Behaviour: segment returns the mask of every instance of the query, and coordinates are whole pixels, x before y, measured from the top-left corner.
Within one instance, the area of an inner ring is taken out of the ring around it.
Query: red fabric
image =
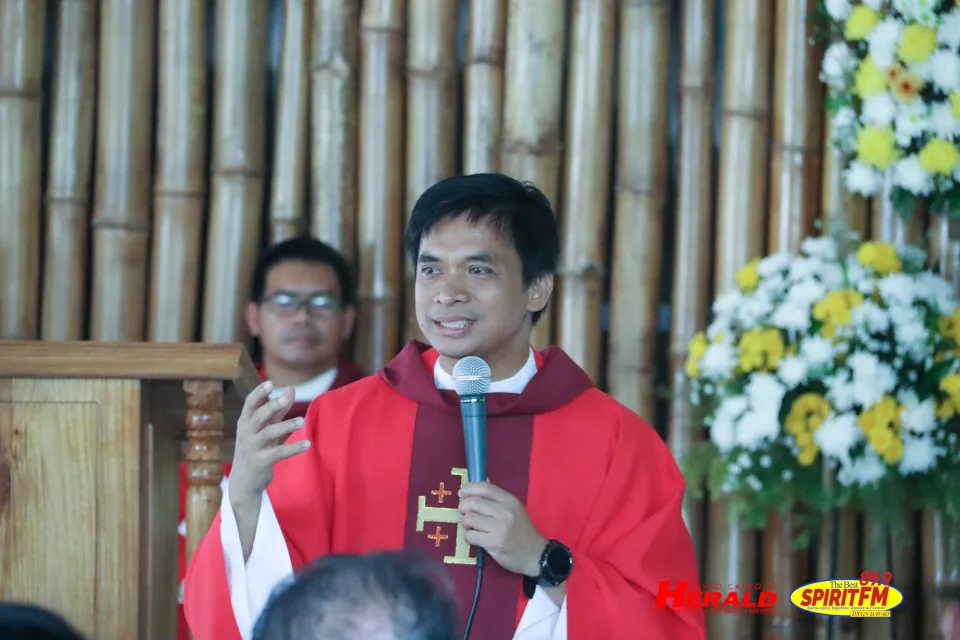
[[[648,424],[591,385],[585,373],[556,347],[541,352],[541,368],[521,394],[489,394],[487,419],[533,416],[525,505],[535,525],[545,536],[563,541],[574,551],[574,571],[567,583],[569,639],[633,640],[640,636],[654,640],[699,640],[706,637],[703,612],[655,609],[655,594],[659,580],[699,581],[692,544],[680,514],[685,482],[662,439]],[[420,409],[427,405],[434,416],[442,416],[451,431],[461,432],[457,394],[435,389],[431,370],[424,364],[431,356],[425,346],[413,341],[377,376],[320,397],[309,408],[306,427],[290,439],[310,438],[314,444],[308,452],[277,464],[269,495],[284,533],[294,569],[327,553],[357,553],[408,546],[410,502],[420,500],[410,481]],[[186,613],[196,640],[239,638],[231,607],[217,520],[199,547],[189,569],[186,585]],[[527,602],[518,591],[515,610],[499,612],[516,625]]]
[[[337,375],[331,386],[331,390],[345,386],[364,377],[363,371],[349,358],[341,358],[338,367]],[[187,484],[187,465],[181,463],[179,473],[179,518],[178,522],[183,523],[185,519]],[[178,583],[182,584],[186,574],[186,538],[182,535],[178,535]],[[178,640],[188,640],[190,637],[182,603],[178,608]],[[310,402],[298,402],[293,405],[286,418],[306,417]],[[232,464],[223,464],[223,471],[224,478],[229,476]],[[262,367],[257,370],[261,380],[265,380],[265,372]],[[217,520],[216,527],[212,525],[212,529],[217,530],[219,525]]]

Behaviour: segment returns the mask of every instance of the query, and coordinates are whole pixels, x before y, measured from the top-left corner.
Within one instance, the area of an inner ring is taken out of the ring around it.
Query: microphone
[[[491,369],[483,359],[475,356],[469,356],[458,361],[453,370],[454,387],[460,399],[469,482],[487,481],[486,456],[486,398],[491,385]],[[464,631],[463,640],[468,640],[476,612],[482,584],[483,568],[485,564],[485,553],[483,548],[476,547],[476,564],[478,573],[475,593]]]
[[[468,476],[469,482],[481,482],[487,480],[486,457],[486,397],[491,385],[491,371],[489,366],[481,357],[469,356],[458,361],[453,370],[454,387],[460,399],[466,450]]]

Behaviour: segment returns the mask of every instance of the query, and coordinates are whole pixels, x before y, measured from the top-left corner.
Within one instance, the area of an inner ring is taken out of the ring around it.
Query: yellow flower
[[[960,153],[953,143],[937,138],[933,138],[925,145],[918,154],[918,160],[921,167],[926,171],[938,173],[942,175],[951,176],[960,158]]]
[[[884,395],[881,400],[862,413],[858,419],[859,425],[871,446],[889,464],[896,463],[903,454],[903,442],[900,434],[901,428],[901,414],[902,408],[892,396]]]
[[[944,377],[940,382],[939,387],[940,391],[946,394],[947,398],[942,402],[938,409],[937,413],[945,417],[951,417],[955,414],[960,414],[960,374],[956,373]]]
[[[956,345],[960,346],[960,308],[953,311],[951,315],[941,315],[938,320],[938,331],[941,336],[952,340]]]
[[[878,13],[866,6],[861,4],[856,6],[851,12],[845,24],[845,38],[848,40],[862,40],[872,31],[879,21],[880,17]]]
[[[757,269],[760,259],[754,259],[739,270],[736,274],[736,278],[738,285],[743,292],[748,293],[754,290],[759,283],[760,277]]]
[[[797,457],[799,465],[810,466],[815,460],[819,449],[815,442],[813,435],[833,409],[824,396],[814,393],[805,393],[797,398],[793,403],[784,423],[785,430],[794,435],[796,444],[800,449]]]
[[[857,157],[859,161],[882,170],[889,168],[897,158],[897,149],[895,136],[892,127],[865,126],[858,132],[856,144]]]
[[[876,64],[869,54],[860,64],[855,74],[855,86],[856,92],[861,98],[865,98],[885,92],[888,86],[888,76]]]
[[[886,275],[893,273],[900,272],[902,268],[902,263],[894,246],[888,243],[869,241],[863,243],[859,248],[857,252],[857,258],[861,265],[865,267],[872,268],[878,275]]]
[[[852,318],[852,309],[863,303],[864,298],[857,290],[842,289],[829,292],[824,299],[815,304],[813,310],[814,319],[823,323],[820,333],[825,337],[833,337],[837,327],[846,325]]]
[[[932,28],[921,24],[913,23],[904,28],[898,53],[901,60],[910,63],[919,63],[927,60],[938,45],[936,31]]]
[[[753,371],[771,371],[776,369],[784,354],[784,342],[778,329],[757,327],[746,332],[741,339],[739,359],[740,369],[745,373]]]
[[[960,119],[960,89],[957,89],[949,94],[949,99],[951,107],[952,115],[956,118]]]
[[[706,336],[703,332],[697,332],[688,347],[689,351],[685,366],[685,370],[688,376],[696,379],[699,375],[699,361],[703,356],[707,348],[708,344]]]

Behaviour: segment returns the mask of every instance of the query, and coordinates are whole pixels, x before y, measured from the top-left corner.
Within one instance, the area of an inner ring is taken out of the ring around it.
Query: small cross
[[[427,536],[427,537],[435,542],[435,547],[439,547],[442,540],[448,539],[447,535],[441,533],[441,526],[436,526],[436,532]]]
[[[452,492],[445,490],[445,486],[443,482],[440,482],[439,489],[430,491],[432,495],[438,496],[438,503],[442,504],[445,496],[452,495]]]

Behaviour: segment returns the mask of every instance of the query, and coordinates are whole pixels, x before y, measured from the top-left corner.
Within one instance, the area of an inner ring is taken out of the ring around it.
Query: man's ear
[[[552,293],[554,285],[554,278],[553,274],[547,274],[534,280],[528,288],[527,293],[528,300],[527,305],[527,309],[530,313],[541,311],[545,308]]]
[[[245,309],[245,319],[249,332],[252,337],[257,337],[261,334],[260,315],[260,310],[258,305],[253,302],[248,302]]]
[[[341,340],[345,342],[349,340],[354,330],[356,321],[357,313],[355,305],[348,305],[343,309],[342,314]]]

